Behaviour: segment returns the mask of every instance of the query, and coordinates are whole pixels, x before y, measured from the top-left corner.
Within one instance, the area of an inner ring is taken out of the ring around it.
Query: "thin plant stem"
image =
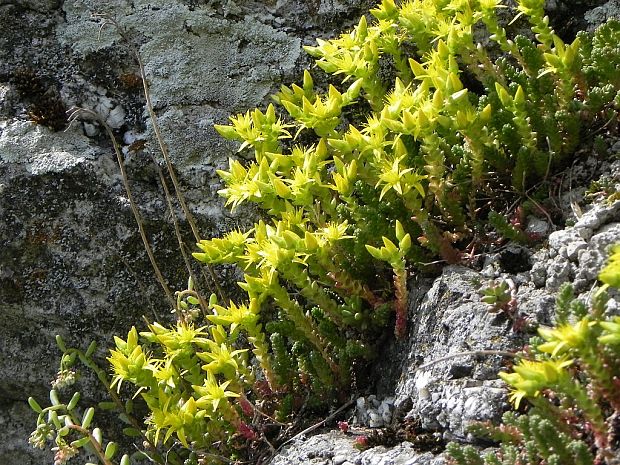
[[[200,242],[200,237],[194,217],[188,207],[172,164],[167,145],[162,137],[157,118],[152,103],[150,91],[143,62],[139,52],[129,39],[125,31],[116,20],[108,15],[102,14],[94,14],[93,16],[104,20],[100,27],[100,32],[107,25],[113,25],[120,36],[131,51],[138,65],[145,98],[145,106],[149,115],[155,136],[163,157],[172,182],[174,187],[175,193],[182,210],[194,236],[196,242]],[[211,265],[207,264],[207,269],[212,282],[219,297],[223,301],[228,300],[226,294],[220,285],[216,275]],[[206,280],[209,287],[210,287],[209,280]]]
[[[90,109],[74,108],[70,110],[69,121],[71,124],[79,115],[85,115],[99,122],[104,128],[113,145],[120,171],[122,180],[131,209],[138,227],[141,238],[157,279],[163,289],[167,299],[173,309],[175,306],[175,300],[158,266],[144,228],[142,217],[138,209],[131,190],[124,164],[122,153],[111,128],[103,119],[100,115]]]
[[[522,354],[507,351],[495,350],[480,350],[476,351],[465,351],[447,355],[443,357],[438,358],[419,366],[409,372],[410,375],[418,371],[426,369],[440,362],[455,358],[466,356],[497,355],[507,357],[515,357],[522,356]]]
[[[99,460],[105,465],[114,465],[114,463],[106,457],[104,452],[99,442],[92,434],[89,430],[77,425],[73,424],[68,426],[68,428],[76,431],[88,438]]]
[[[277,450],[276,453],[282,449],[285,445],[319,428],[329,421],[337,417],[340,413],[355,403],[355,399],[351,399],[340,407],[335,411],[331,414],[322,420],[305,429],[281,444]]]
[[[174,207],[172,203],[172,200],[169,189],[163,174],[158,164],[153,160],[161,182],[168,208],[170,212],[173,222],[175,233],[186,268],[191,279],[195,286],[198,286],[198,282],[193,272],[188,255],[185,250],[185,244],[182,238],[180,229],[178,219],[174,211]],[[201,308],[203,312],[206,312],[207,306],[202,297],[202,294],[199,288],[197,293]],[[180,308],[176,310],[180,313]]]

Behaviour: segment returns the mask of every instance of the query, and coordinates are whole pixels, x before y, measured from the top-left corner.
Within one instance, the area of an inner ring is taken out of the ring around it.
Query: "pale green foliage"
[[[620,288],[620,245],[618,245],[613,248],[612,253],[610,257],[608,265],[602,270],[599,276],[599,279],[606,284],[613,287]]]
[[[213,441],[222,439],[222,434],[233,431],[235,423],[242,421],[230,401],[243,395],[244,390],[255,380],[248,366],[246,350],[232,348],[236,337],[229,335],[222,325],[212,325],[208,332],[206,327],[196,328],[190,323],[178,323],[176,328],[169,329],[155,323],[149,326],[150,331],[138,334],[135,328],[130,329],[126,341],[116,337],[116,347],[108,358],[115,374],[112,385],[119,389],[122,381],[130,382],[138,388],[136,395],[141,395],[152,413],[147,421],[147,435],[155,445],[168,442],[173,433],[186,448],[191,442],[198,449],[208,449]],[[145,347],[151,347],[153,351],[145,356]]]
[[[512,293],[508,282],[502,280],[498,283],[492,283],[480,290],[482,296],[481,301],[491,306],[491,310],[496,312],[503,311],[510,314],[511,308],[514,304]]]
[[[67,348],[62,338],[57,335],[56,342],[63,354],[58,374],[52,385],[49,395],[50,406],[44,408],[31,396],[28,402],[33,411],[38,414],[36,428],[30,436],[29,441],[32,446],[43,449],[47,446],[48,441],[53,441],[54,445],[52,449],[55,453],[54,464],[62,465],[83,450],[92,455],[103,465],[115,465],[115,460],[119,455],[118,444],[112,441],[104,441],[101,429],[93,425],[96,408],[90,407],[84,409],[80,408],[81,393],[75,391],[68,402],[62,402],[60,391],[72,386],[76,382],[77,372],[74,365],[78,361],[93,371],[106,388],[110,389],[110,383],[105,372],[99,368],[92,358],[97,348],[95,342],[91,343],[85,352],[71,348]],[[118,398],[113,396],[115,401],[104,407],[120,410],[123,421],[130,423],[132,403],[122,404]],[[120,465],[130,465],[130,456],[124,453],[120,458]],[[135,459],[145,458],[140,451],[131,455]],[[139,437],[141,431],[136,431]]]

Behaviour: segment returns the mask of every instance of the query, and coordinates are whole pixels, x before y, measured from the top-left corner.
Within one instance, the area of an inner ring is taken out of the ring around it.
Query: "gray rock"
[[[25,465],[39,465],[41,462],[41,454],[33,449],[25,449],[28,445],[28,431],[34,430],[33,425],[32,411],[26,402],[15,402],[8,405],[0,406],[0,428],[3,432],[3,444],[0,450],[0,461],[5,464],[10,465],[16,464]],[[51,463],[50,459],[47,463]]]
[[[577,261],[579,257],[579,253],[587,248],[587,243],[582,240],[578,240],[568,244],[566,247],[567,258],[573,262]]]
[[[93,338],[101,344],[100,358],[104,359],[113,334],[123,335],[144,316],[166,320],[170,310],[155,280],[135,226],[111,146],[97,121],[76,122],[65,132],[55,132],[27,121],[27,102],[22,102],[12,79],[17,69],[33,69],[67,107],[78,105],[97,112],[120,134],[133,133],[146,141],[145,151],[133,148],[134,136],[121,141],[129,178],[158,261],[172,290],[184,288],[187,273],[177,251],[177,244],[150,153],[161,160],[145,110],[139,82],[135,87],[136,63],[114,27],[103,27],[90,13],[111,13],[140,51],[166,143],[202,235],[211,236],[251,221],[253,214],[248,208],[235,217],[226,212],[216,191],[221,187],[215,172],[237,148],[220,137],[212,128],[213,123],[225,123],[229,115],[263,104],[281,83],[298,80],[302,67],[310,62],[300,47],[318,35],[334,34],[353,22],[369,4],[363,0],[340,0],[321,4],[314,12],[313,2],[224,2],[201,2],[190,9],[187,2],[144,1],[46,0],[0,1],[0,204],[0,370],[0,422],[5,440],[0,445],[0,464],[51,463],[52,453],[32,450],[25,441],[35,425],[33,413],[23,405],[27,394],[45,400],[60,356],[53,337],[61,333],[70,346],[85,348]],[[94,379],[86,378],[81,388],[87,401],[95,398],[99,390]],[[238,280],[235,271],[224,267],[219,274],[223,284]],[[14,408],[24,416],[17,422]],[[233,284],[228,293],[239,292]]]
[[[378,447],[372,448],[361,453],[355,463],[358,465],[443,465],[445,462],[442,457],[436,457],[430,453],[417,453],[411,444],[405,442],[395,447],[390,449],[383,447]]]
[[[562,284],[571,280],[574,275],[574,272],[570,262],[565,258],[558,256],[547,264],[547,272],[546,289],[550,291],[556,291]]]
[[[530,272],[531,279],[533,283],[537,287],[542,287],[545,285],[547,277],[547,269],[545,263],[541,262],[537,262],[535,261]]]
[[[331,431],[328,433],[315,435],[306,440],[296,440],[289,445],[285,446],[274,458],[270,463],[274,465],[330,464],[334,462],[333,458],[338,456],[338,461],[342,460],[356,463],[356,459],[359,455],[360,451],[354,448],[354,437],[346,435],[338,431]]]
[[[548,222],[533,216],[529,216],[527,220],[527,225],[525,231],[530,237],[542,238],[546,236],[550,230],[550,226]]]
[[[352,434],[346,435],[338,431],[332,431],[322,434],[318,434],[306,440],[298,440],[284,447],[271,461],[269,465],[305,465],[309,464],[334,465],[342,464],[369,465],[442,465],[446,463],[442,455],[436,456],[429,452],[421,453],[415,450],[411,443],[405,442],[391,448],[380,446],[371,448],[362,452],[354,447],[356,436]]]
[[[447,267],[428,292],[420,305],[413,311],[412,334],[408,357],[396,387],[396,409],[401,410],[406,406],[408,416],[419,420],[426,429],[448,429],[457,436],[466,437],[465,429],[468,423],[475,419],[499,418],[503,403],[489,404],[485,401],[499,395],[495,381],[486,380],[490,376],[494,378],[501,367],[501,357],[485,357],[478,360],[471,356],[452,358],[411,374],[417,366],[450,354],[468,351],[495,349],[503,350],[516,342],[511,326],[504,316],[490,313],[488,305],[481,302],[478,292],[484,279],[474,271],[459,267]]]
[[[577,232],[573,229],[565,229],[557,231],[550,234],[548,240],[549,248],[558,253],[561,247],[566,247],[567,245],[577,241],[582,242],[583,241]]]
[[[594,31],[597,27],[605,22],[610,18],[616,18],[620,17],[620,2],[617,0],[610,0],[604,4],[593,9],[585,13],[584,17],[590,31]]]
[[[575,276],[576,284],[579,284],[579,288],[583,288],[586,283],[596,280],[599,272],[605,264],[609,254],[609,247],[620,242],[620,223],[612,223],[604,226],[592,237],[588,245],[587,249],[583,249],[579,254],[578,258],[579,262],[579,269]]]
[[[539,324],[548,324],[551,320],[554,313],[555,303],[555,295],[547,290],[537,289],[532,284],[519,286],[516,297],[519,314],[523,317]]]
[[[620,219],[620,201],[616,201],[610,205],[604,203],[593,205],[591,209],[582,216],[574,226],[574,230],[585,240],[589,240],[593,232],[605,224],[606,224],[615,219],[616,220]]]

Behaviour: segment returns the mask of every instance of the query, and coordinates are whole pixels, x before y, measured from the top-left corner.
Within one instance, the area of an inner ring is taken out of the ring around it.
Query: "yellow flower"
[[[510,401],[514,403],[516,408],[518,408],[521,400],[528,397],[533,398],[538,396],[542,390],[552,387],[561,383],[565,380],[568,375],[564,368],[572,364],[572,360],[561,359],[561,360],[532,361],[528,360],[521,360],[513,368],[513,373],[500,372],[499,376],[513,388],[510,397]]]
[[[587,340],[590,334],[590,328],[597,322],[591,322],[586,317],[573,325],[569,324],[561,325],[555,328],[539,328],[538,332],[547,342],[539,345],[538,349],[544,352],[549,353],[553,356],[567,351],[571,349],[577,349],[582,346]]]
[[[207,372],[207,379],[205,379],[203,387],[194,385],[192,387],[195,393],[200,396],[196,401],[196,405],[200,408],[206,408],[210,407],[214,412],[218,410],[221,401],[227,402],[226,401],[228,397],[239,397],[240,395],[234,392],[225,390],[230,383],[230,381],[226,381],[219,385],[214,374],[210,372]]]

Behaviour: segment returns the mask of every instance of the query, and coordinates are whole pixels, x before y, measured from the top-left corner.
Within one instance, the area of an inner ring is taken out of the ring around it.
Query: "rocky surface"
[[[67,128],[65,110],[75,105],[95,111],[113,130],[122,147],[130,183],[158,261],[172,290],[183,289],[187,277],[151,155],[162,162],[146,111],[132,47],[138,50],[143,60],[159,122],[182,186],[204,237],[244,224],[247,213],[231,218],[216,193],[220,186],[215,170],[224,167],[235,148],[214,132],[213,123],[224,123],[231,114],[264,104],[281,83],[295,80],[309,61],[300,47],[318,35],[329,35],[354,22],[370,2],[347,0],[326,2],[180,1],[20,1],[0,2],[0,271],[0,425],[5,432],[0,449],[0,464],[15,465],[47,463],[51,455],[32,450],[26,442],[35,421],[24,400],[30,394],[44,399],[57,369],[58,351],[53,340],[56,333],[62,334],[70,346],[85,347],[93,338],[106,348],[114,333],[122,334],[143,315],[165,319],[169,309],[144,252],[121,180],[116,157],[100,123],[80,119]],[[105,19],[92,17],[97,12],[116,20],[126,37],[125,41],[114,26],[101,27]],[[184,223],[187,244],[195,242]],[[33,124],[34,117],[48,126]]]
[[[223,166],[235,147],[217,136],[211,125],[225,122],[229,114],[264,104],[281,83],[296,81],[309,61],[300,46],[334,34],[356,22],[371,0],[254,1],[250,0],[111,0],[0,0],[0,347],[0,430],[0,463],[11,465],[49,464],[51,455],[31,449],[25,441],[35,421],[25,402],[26,395],[45,396],[58,365],[54,334],[61,333],[71,345],[85,347],[93,338],[105,346],[113,333],[123,333],[143,315],[164,318],[170,312],[144,252],[121,180],[114,152],[100,123],[80,119],[67,128],[65,110],[75,105],[95,111],[113,130],[122,147],[129,178],[157,258],[173,291],[183,287],[187,274],[179,253],[152,155],[162,164],[145,108],[132,47],[138,50],[144,63],[161,129],[191,208],[205,237],[244,223],[250,215],[229,216],[215,193],[220,187],[215,171]],[[619,204],[597,207],[577,218],[573,228],[550,233],[548,246],[534,252],[514,246],[489,257],[481,273],[460,267],[449,267],[434,281],[411,282],[410,339],[388,347],[372,378],[355,410],[349,413],[354,432],[331,431],[289,444],[273,459],[273,464],[440,464],[443,459],[429,452],[418,452],[409,441],[392,448],[379,446],[363,452],[355,448],[354,428],[384,426],[406,418],[441,439],[469,439],[464,429],[470,420],[497,419],[506,406],[504,390],[495,378],[503,363],[500,356],[455,357],[416,372],[422,364],[456,352],[519,347],[525,335],[512,330],[516,322],[551,322],[554,290],[563,282],[573,280],[585,297],[604,258],[606,246],[620,237]],[[554,1],[547,2],[565,28],[592,25],[618,13],[618,1]],[[500,278],[513,282],[518,304],[517,319],[491,312],[479,299],[479,287]],[[532,218],[527,226],[544,236],[554,228],[545,218]],[[93,12],[115,19],[127,39],[113,25],[102,26],[104,20]],[[618,166],[608,168],[613,182],[618,182]],[[194,241],[183,223],[187,243]],[[507,271],[506,263],[521,263]]]
[[[355,435],[346,435],[339,431],[333,431],[313,436],[307,439],[301,438],[285,448],[271,461],[271,465],[418,465],[441,465],[445,463],[441,456],[436,456],[429,452],[421,453],[415,450],[411,443],[405,442],[390,448],[379,446],[363,451],[355,447]]]

